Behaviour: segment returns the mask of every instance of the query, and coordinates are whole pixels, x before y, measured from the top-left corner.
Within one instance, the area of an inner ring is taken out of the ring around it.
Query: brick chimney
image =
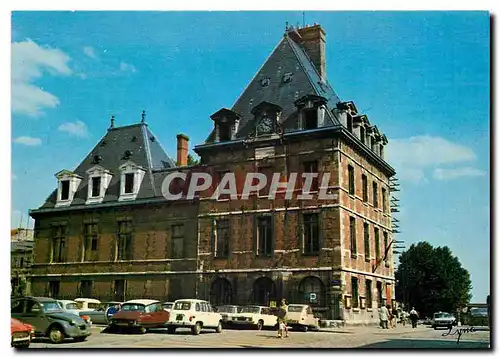
[[[327,34],[319,24],[315,24],[312,26],[307,26],[303,28],[297,30],[297,31],[301,37],[301,44],[304,49],[309,57],[316,68],[323,82],[326,82],[326,59],[325,48],[326,42],[325,38]]]
[[[188,147],[189,139],[186,135],[182,134],[178,134],[177,137],[177,165],[180,166],[187,166],[188,160],[187,161],[188,153]]]

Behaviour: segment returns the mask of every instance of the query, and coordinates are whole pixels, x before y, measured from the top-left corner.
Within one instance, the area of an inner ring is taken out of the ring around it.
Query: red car
[[[136,330],[142,333],[146,333],[147,329],[152,328],[164,328],[166,323],[169,319],[169,312],[164,310],[161,301],[145,299],[126,301],[117,313],[113,315],[107,329],[109,331]]]
[[[14,318],[11,318],[11,347],[29,347],[31,340],[34,336],[34,328],[31,324],[24,323]]]

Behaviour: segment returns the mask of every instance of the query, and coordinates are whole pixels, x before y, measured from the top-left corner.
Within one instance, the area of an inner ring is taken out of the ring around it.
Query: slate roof
[[[264,100],[282,107],[280,122],[285,132],[290,132],[298,129],[298,116],[294,102],[303,96],[313,94],[327,99],[327,106],[330,110],[336,108],[337,103],[341,101],[329,83],[321,81],[320,76],[316,68],[301,45],[293,40],[287,32],[237,100],[231,109],[241,116],[235,139],[242,139],[250,134],[254,125],[254,116],[250,111]],[[328,110],[324,126],[340,125],[339,121]],[[292,73],[291,82],[283,83],[283,75]],[[206,143],[213,143],[215,134],[213,130],[207,139]],[[267,86],[262,86],[261,81],[267,79],[271,80]]]
[[[77,190],[70,206],[80,206],[86,204],[88,188],[88,179],[86,171],[96,165],[100,166],[110,171],[113,175],[102,203],[118,201],[120,184],[119,166],[129,160],[147,170],[136,199],[151,198],[162,194],[157,192],[158,185],[155,185],[155,178],[152,173],[152,169],[172,168],[176,166],[174,160],[168,156],[146,124],[142,123],[120,127],[110,128],[104,136],[76,168],[73,172],[83,178]],[[41,208],[53,208],[56,202],[57,188],[51,194]],[[101,158],[98,163],[93,162],[95,155]],[[127,150],[131,152],[130,158],[126,158],[125,154]]]

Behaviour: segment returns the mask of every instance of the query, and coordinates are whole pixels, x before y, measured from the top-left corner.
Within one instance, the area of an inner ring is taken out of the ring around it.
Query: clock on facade
[[[257,127],[257,133],[260,134],[268,134],[272,132],[274,128],[273,127],[273,123],[272,119],[266,116],[264,116],[260,121]]]

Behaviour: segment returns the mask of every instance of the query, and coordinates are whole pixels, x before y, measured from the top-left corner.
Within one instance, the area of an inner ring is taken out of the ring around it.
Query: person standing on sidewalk
[[[285,337],[288,337],[288,328],[286,325],[286,321],[287,307],[285,299],[282,299],[279,311],[278,312],[278,338],[282,338],[284,333]]]
[[[379,308],[379,317],[382,329],[388,329],[388,326],[389,312],[386,306],[383,306]]]
[[[418,314],[414,307],[412,307],[412,310],[410,312],[410,319],[412,323],[412,328],[416,328],[417,326]]]
[[[398,317],[398,312],[395,306],[394,307],[393,305],[391,314],[392,312],[391,328],[396,328],[397,321]],[[390,306],[387,308],[391,309]]]

